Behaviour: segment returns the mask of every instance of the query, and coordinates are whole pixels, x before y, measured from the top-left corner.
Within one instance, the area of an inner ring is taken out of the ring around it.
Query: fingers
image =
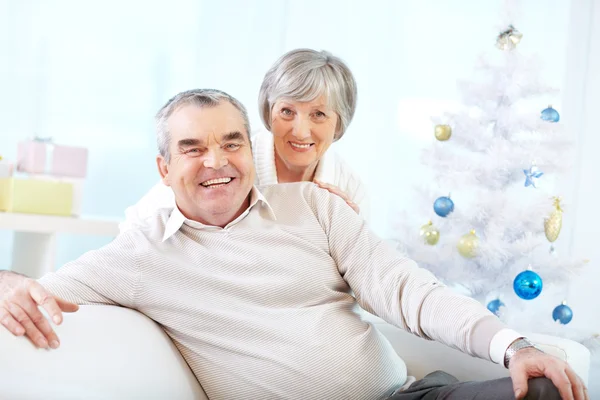
[[[17,336],[22,336],[25,332],[25,328],[18,322],[14,318],[8,309],[8,304],[0,306],[0,323],[14,335]]]
[[[546,371],[546,376],[551,380],[558,390],[563,400],[574,400],[573,387],[569,378],[567,374],[564,369],[557,368],[553,368]]]
[[[571,367],[567,366],[565,372],[572,385],[572,390],[575,400],[587,400],[587,391],[585,390],[585,386],[582,381],[577,374],[573,371]]]
[[[360,214],[360,209],[357,204],[351,201],[347,201],[346,203],[358,214]]]
[[[54,297],[58,305],[63,312],[67,312],[69,313],[78,311],[79,307],[79,305],[67,301],[63,299],[58,297]]]
[[[349,197],[342,191],[336,186],[329,184],[316,180],[313,181],[318,184],[318,186],[331,192],[332,193],[337,195],[343,199],[347,202],[350,201]]]
[[[74,304],[52,296],[36,281],[29,279],[5,298],[0,307],[0,322],[12,333],[18,336],[25,334],[36,346],[43,348],[58,348],[60,344],[58,337],[52,328],[50,323],[38,306],[43,307],[50,317],[58,324],[62,322],[62,308],[69,312],[76,311],[79,307]]]
[[[48,342],[46,338],[38,328],[26,312],[18,305],[14,303],[8,303],[9,311],[19,324],[24,327],[26,336],[38,347],[43,348],[48,348]],[[45,319],[42,314],[38,311],[42,319]],[[35,316],[36,320],[40,317]]]
[[[55,324],[59,325],[62,321],[62,311],[55,298],[47,292],[43,286],[37,282],[33,280],[29,282],[28,290],[31,297],[39,306],[43,307]],[[31,310],[32,309],[28,309],[27,311]]]
[[[523,399],[526,395],[528,391],[528,375],[523,370],[519,369],[511,373],[511,375],[513,386],[513,390],[515,394],[515,399],[519,400]]]
[[[36,337],[27,334],[38,346],[47,348],[49,346],[54,349],[59,347],[59,342],[58,337],[52,328],[50,323],[38,308],[38,303],[37,305],[32,298],[26,299],[14,303],[26,314],[25,316],[32,322],[36,329],[37,330],[31,330],[32,333],[37,335],[37,331],[41,332],[45,340],[43,341]],[[31,331],[21,322],[26,329],[27,333]]]
[[[320,187],[327,190],[332,193],[340,197],[358,214],[360,213],[360,209],[357,204],[353,202],[347,194],[334,185],[328,184],[315,179],[314,182]]]

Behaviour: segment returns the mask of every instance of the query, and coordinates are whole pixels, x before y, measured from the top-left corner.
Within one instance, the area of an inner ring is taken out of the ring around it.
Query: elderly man
[[[174,190],[177,207],[159,210],[147,227],[125,232],[104,248],[89,253],[37,281],[6,273],[1,276],[13,286],[0,300],[0,322],[14,334],[29,336],[38,346],[58,348],[58,338],[36,306],[44,307],[57,325],[62,321],[61,311],[76,311],[76,304],[115,304],[139,310],[160,324],[176,344],[211,399],[469,399],[556,398],[583,399],[588,396],[580,380],[567,364],[534,348],[527,340],[508,328],[476,301],[456,294],[443,286],[429,273],[378,239],[351,208],[340,198],[310,183],[283,184],[258,188],[253,186],[255,172],[248,134],[248,119],[244,107],[228,94],[213,90],[193,90],[176,95],[157,113],[158,141],[168,144],[156,159],[163,182]],[[509,366],[512,379],[458,384],[447,374],[435,373],[416,383],[407,382],[406,366],[383,337],[357,314],[358,305],[391,323],[420,336],[439,341],[470,354]]]

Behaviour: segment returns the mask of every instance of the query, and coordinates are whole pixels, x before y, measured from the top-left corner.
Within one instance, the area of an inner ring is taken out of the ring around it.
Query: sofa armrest
[[[80,399],[165,399],[206,400],[207,398],[195,377],[171,340],[157,324],[142,314],[126,308],[96,305],[92,306],[81,306],[78,312],[64,315],[64,322],[55,329],[61,341],[61,346],[55,350],[36,349],[28,339],[14,336],[0,325],[0,399],[36,400],[41,399],[57,400]]]
[[[408,369],[408,374],[420,379],[429,373],[437,370],[441,370],[451,374],[461,381],[494,379],[508,376],[508,371],[504,366],[493,363],[489,361],[473,357],[440,343],[423,339],[391,325],[380,319],[365,312],[363,318],[374,325],[387,339],[406,364]],[[585,346],[568,339],[538,334],[526,334],[540,349],[569,363],[575,371],[587,385],[589,376],[590,362],[590,352]]]

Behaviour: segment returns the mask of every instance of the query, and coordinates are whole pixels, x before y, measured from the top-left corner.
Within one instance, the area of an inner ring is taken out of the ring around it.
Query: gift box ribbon
[[[45,155],[45,161],[44,174],[51,174],[52,170],[53,161],[53,157],[55,146],[53,142],[51,137],[44,138],[40,137],[35,137],[33,141],[46,144],[45,149],[46,154]]]

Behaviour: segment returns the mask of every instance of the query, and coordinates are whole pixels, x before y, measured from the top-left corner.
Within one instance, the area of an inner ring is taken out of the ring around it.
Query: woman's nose
[[[310,121],[306,118],[299,116],[296,120],[292,132],[293,136],[299,140],[305,140],[311,137],[311,130]]]

